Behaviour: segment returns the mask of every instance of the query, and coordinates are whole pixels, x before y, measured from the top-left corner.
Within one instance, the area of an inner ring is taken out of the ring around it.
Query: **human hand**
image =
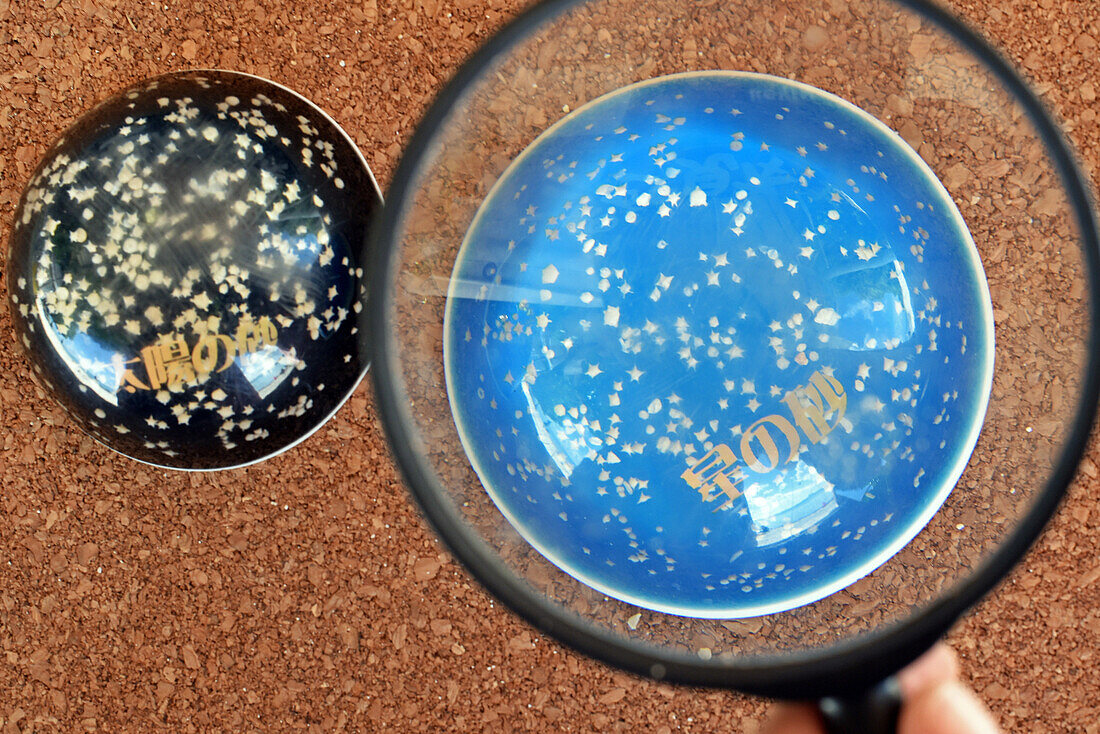
[[[1000,730],[988,710],[972,691],[958,682],[958,665],[954,654],[944,643],[940,643],[897,674],[903,701],[898,727],[898,734],[1000,734]],[[808,704],[780,704],[759,734],[826,734],[816,709]]]

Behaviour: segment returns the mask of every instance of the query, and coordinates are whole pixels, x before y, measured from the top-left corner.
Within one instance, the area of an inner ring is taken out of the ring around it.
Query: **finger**
[[[774,707],[773,712],[758,734],[824,734],[824,730],[819,716],[816,709],[812,706],[804,704],[779,704]]]
[[[898,734],[1000,734],[1000,730],[986,707],[972,692],[957,681],[950,680],[928,688],[909,701],[903,708],[899,723]]]
[[[958,663],[954,652],[945,644],[940,642],[896,675],[903,699],[907,701],[918,696],[925,691],[945,682],[958,679]]]

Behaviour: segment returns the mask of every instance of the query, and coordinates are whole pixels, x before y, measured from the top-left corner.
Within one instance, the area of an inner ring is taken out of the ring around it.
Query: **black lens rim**
[[[1100,392],[1100,244],[1091,189],[1066,139],[1036,94],[996,49],[954,15],[928,0],[892,0],[937,25],[987,66],[1029,117],[1053,162],[1075,215],[1090,294],[1087,358],[1081,398],[1056,466],[1029,513],[975,574],[911,617],[892,626],[828,648],[743,661],[714,657],[709,660],[646,646],[584,625],[575,616],[533,592],[522,580],[511,574],[482,540],[450,508],[448,496],[428,462],[415,449],[419,433],[406,400],[397,349],[389,325],[390,305],[394,303],[394,283],[390,276],[398,250],[397,238],[422,159],[431,153],[433,138],[468,88],[493,61],[543,23],[584,0],[544,0],[520,15],[483,45],[440,92],[414,132],[387,193],[383,216],[373,221],[370,300],[364,332],[373,353],[373,379],[381,421],[401,475],[428,522],[450,550],[488,591],[513,611],[546,634],[580,652],[612,666],[655,679],[681,684],[733,689],[771,697],[793,699],[856,695],[891,675],[925,651],[1008,574],[1030,548],[1059,505],[1087,448]]]

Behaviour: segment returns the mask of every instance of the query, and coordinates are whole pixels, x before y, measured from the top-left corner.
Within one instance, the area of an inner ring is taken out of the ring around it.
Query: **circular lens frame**
[[[1034,542],[1061,501],[1083,455],[1093,423],[1100,384],[1100,245],[1090,188],[1058,126],[1018,73],[981,37],[948,12],[924,0],[892,0],[932,24],[980,61],[1029,119],[1058,176],[1076,226],[1089,295],[1085,367],[1078,401],[1051,471],[1032,504],[1000,544],[965,580],[900,622],[824,648],[747,659],[709,658],[657,648],[579,622],[577,617],[537,592],[510,570],[467,523],[452,510],[448,494],[428,459],[416,450],[419,440],[416,422],[404,394],[400,359],[389,319],[388,305],[395,299],[394,269],[400,246],[399,237],[422,162],[433,154],[433,141],[463,98],[463,93],[500,57],[545,23],[581,4],[581,0],[546,0],[515,19],[468,60],[434,101],[414,134],[387,193],[387,207],[373,230],[370,297],[375,300],[368,312],[379,413],[401,473],[427,520],[452,552],[494,596],[541,631],[602,662],[640,675],[682,684],[729,688],[772,697],[800,699],[861,693],[897,671],[932,645],[956,620],[1006,576]]]

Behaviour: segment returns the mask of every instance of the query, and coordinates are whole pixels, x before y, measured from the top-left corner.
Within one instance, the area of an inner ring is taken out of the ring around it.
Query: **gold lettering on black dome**
[[[119,378],[119,389],[132,393],[139,391],[167,389],[173,391],[205,382],[211,375],[227,370],[236,357],[254,353],[277,344],[278,330],[270,318],[265,315],[254,321],[250,319],[242,321],[233,337],[223,334],[210,333],[202,335],[192,347],[183,335],[176,333],[164,335],[153,344],[142,349],[139,356],[124,361],[121,355],[115,355],[114,366]],[[144,373],[144,379],[135,372],[135,367]]]

